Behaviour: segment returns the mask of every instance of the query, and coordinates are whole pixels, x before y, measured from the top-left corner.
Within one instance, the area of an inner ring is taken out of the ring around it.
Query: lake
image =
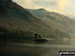
[[[41,44],[37,43],[37,45],[35,42],[31,41],[31,43],[19,43],[11,42],[7,42],[3,44],[0,45],[0,56],[59,56],[59,52],[60,50],[67,51],[74,51],[75,49],[75,44],[73,43],[75,43],[74,39],[70,39],[64,38],[62,42],[61,40],[57,41],[56,39],[49,39],[48,37],[49,42],[45,43],[39,43]]]

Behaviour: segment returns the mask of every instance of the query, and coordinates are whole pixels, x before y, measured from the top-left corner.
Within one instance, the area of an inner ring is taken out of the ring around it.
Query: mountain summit
[[[38,9],[35,10],[42,11],[46,11],[46,9],[42,8]]]

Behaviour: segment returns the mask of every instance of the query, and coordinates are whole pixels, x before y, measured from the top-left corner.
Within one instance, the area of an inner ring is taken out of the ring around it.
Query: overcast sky
[[[32,9],[44,8],[50,11],[58,12],[59,13],[72,16],[73,17],[75,17],[75,13],[74,15],[75,11],[75,5],[74,7],[75,3],[75,0],[12,0],[16,2],[25,8]]]

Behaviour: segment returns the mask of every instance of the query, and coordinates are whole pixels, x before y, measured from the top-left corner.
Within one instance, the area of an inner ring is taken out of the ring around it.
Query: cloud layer
[[[65,10],[67,6],[70,6],[71,4],[71,0],[59,0],[57,1],[58,7],[60,10]]]

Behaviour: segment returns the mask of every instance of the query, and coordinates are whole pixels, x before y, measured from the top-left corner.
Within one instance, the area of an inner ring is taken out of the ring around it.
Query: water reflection
[[[47,38],[45,39],[48,39],[48,42],[44,43],[40,43],[42,44],[38,43],[37,44],[33,41],[27,42],[27,41],[24,43],[9,43],[2,45],[0,45],[0,56],[59,56],[59,53],[60,49],[63,50],[73,50],[71,51],[75,50],[75,43],[74,45],[75,41],[74,42],[75,38],[65,38],[55,39],[49,38],[51,39]]]

